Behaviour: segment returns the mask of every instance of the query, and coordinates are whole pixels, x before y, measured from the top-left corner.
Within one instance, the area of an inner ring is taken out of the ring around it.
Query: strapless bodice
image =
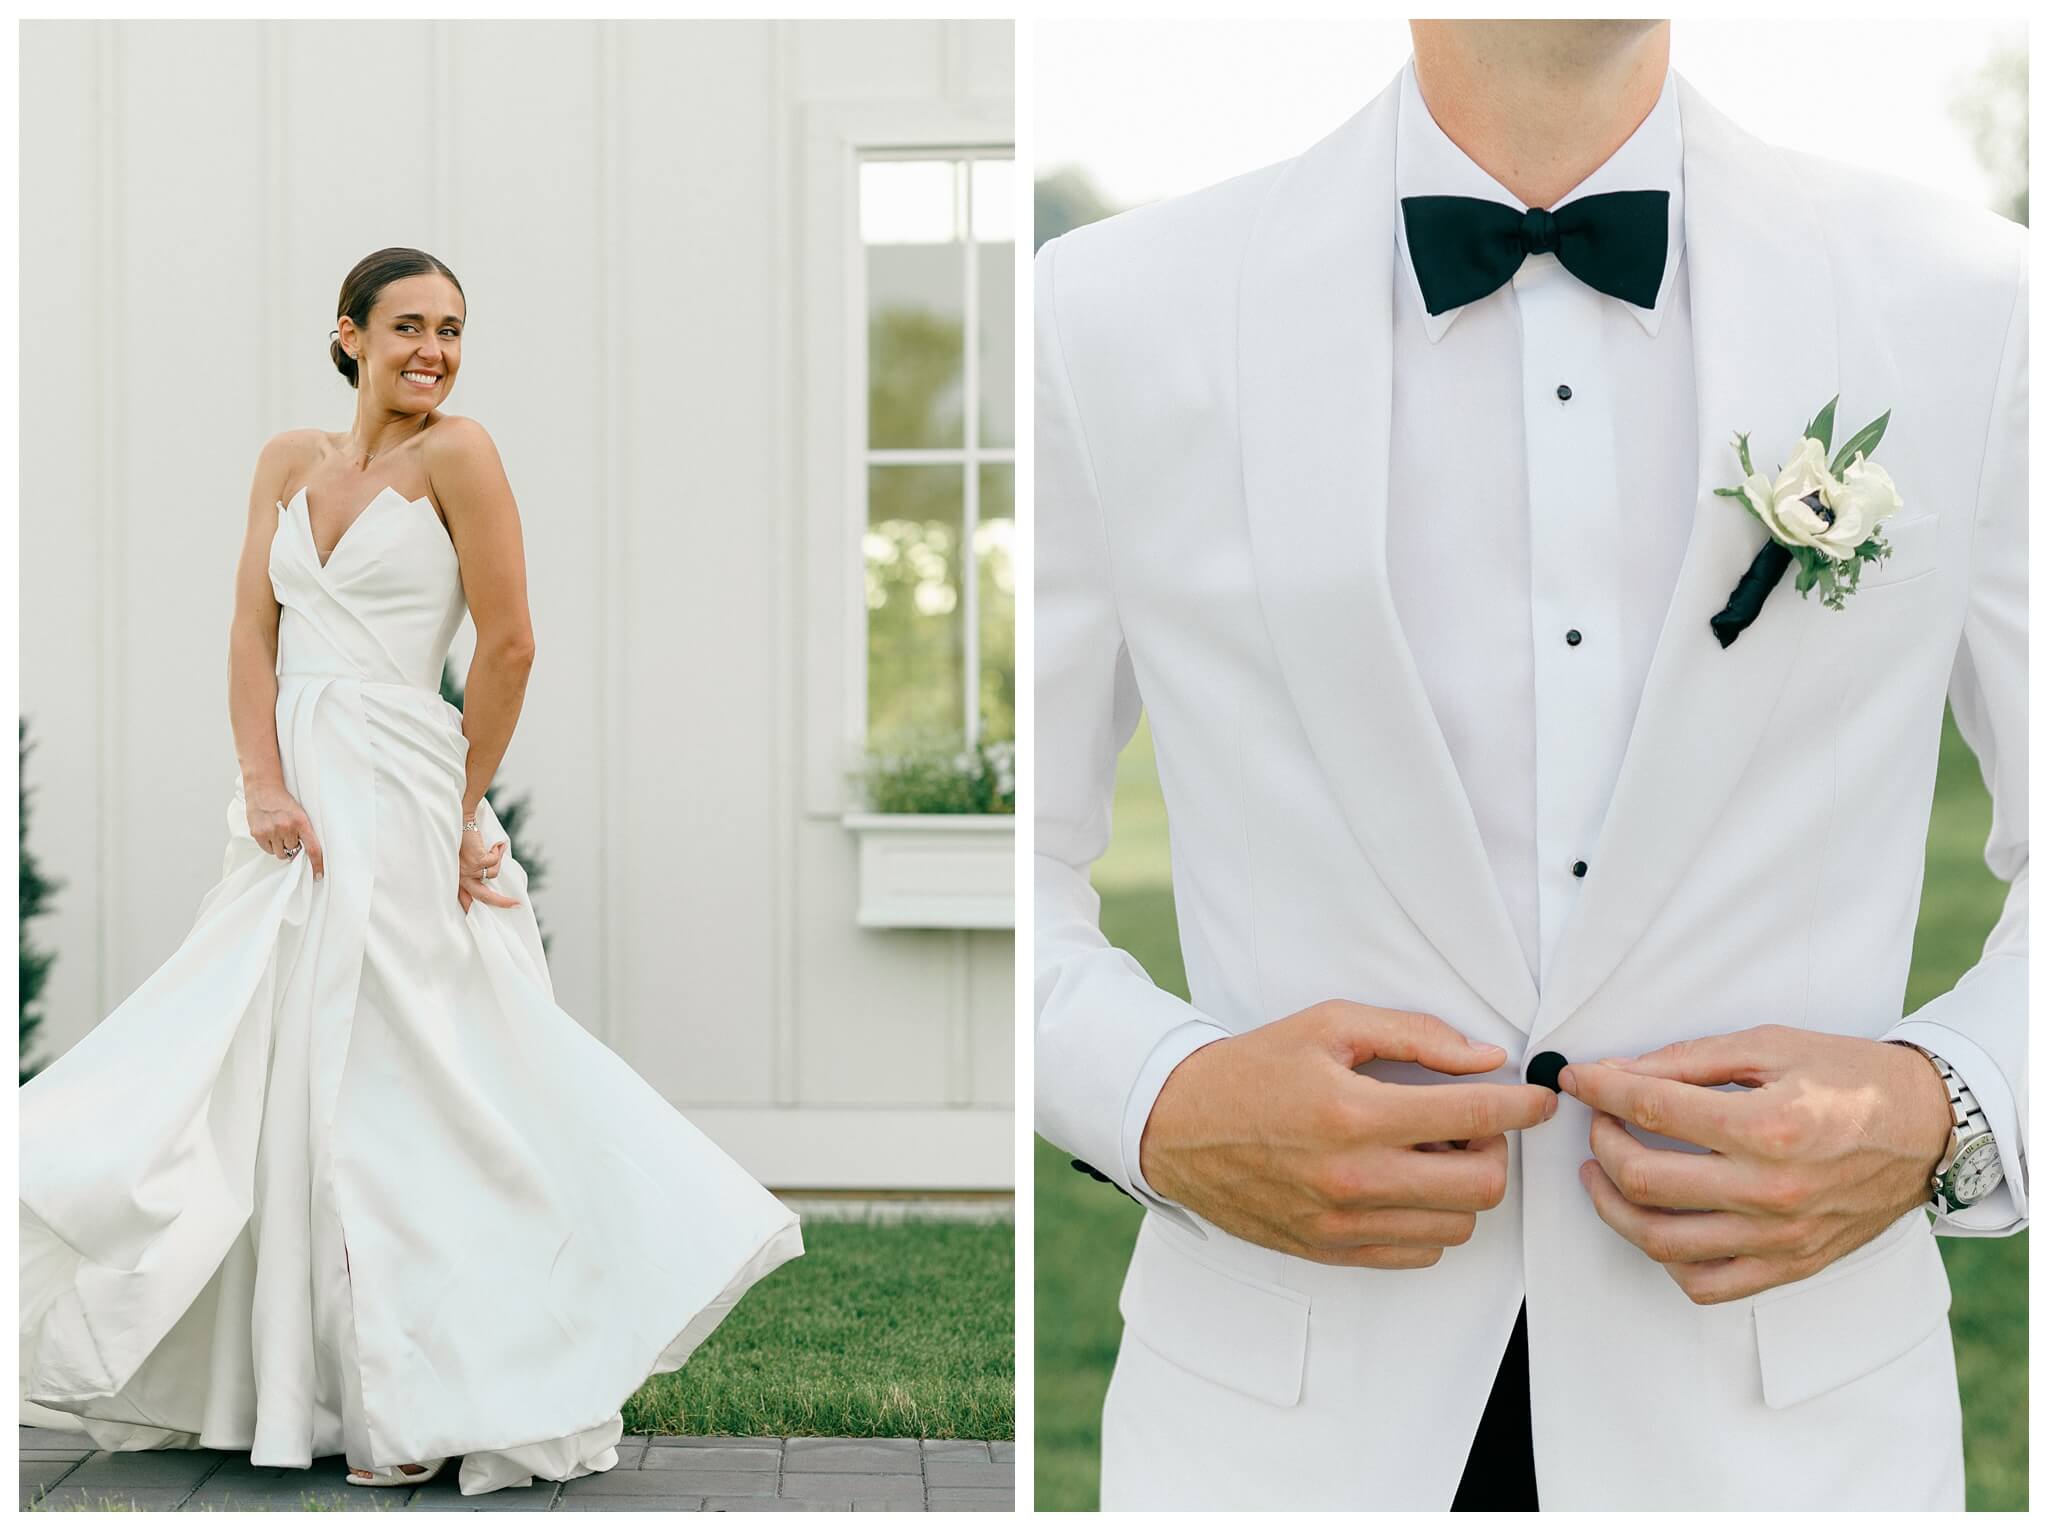
[[[466,609],[457,555],[429,500],[407,500],[387,485],[347,527],[324,567],[318,559],[304,487],[279,508],[280,516],[270,549],[269,570],[274,594],[279,603],[278,668],[279,675],[332,675],[438,691],[444,656]]]

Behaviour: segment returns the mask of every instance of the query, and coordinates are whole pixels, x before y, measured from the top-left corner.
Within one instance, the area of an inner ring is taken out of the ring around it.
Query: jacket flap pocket
[[[1122,1289],[1119,1307],[1129,1331],[1159,1355],[1197,1376],[1279,1406],[1291,1407],[1299,1401],[1304,1375],[1310,1305],[1308,1296],[1230,1272],[1182,1248],[1176,1240],[1160,1234],[1149,1217]]]
[[[1859,1252],[1805,1280],[1756,1296],[1754,1316],[1764,1398],[1769,1407],[1785,1409],[1863,1376],[1909,1351],[1946,1319],[1951,1295],[1944,1264],[1922,1212],[1908,1214],[1903,1235],[1891,1230],[1873,1243],[1888,1244],[1862,1259]]]

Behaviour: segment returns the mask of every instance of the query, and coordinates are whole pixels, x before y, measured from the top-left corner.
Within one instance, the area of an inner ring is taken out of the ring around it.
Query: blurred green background
[[[1083,1511],[1096,1505],[1099,1415],[1121,1333],[1116,1298],[1142,1214],[1127,1198],[1070,1168],[1067,1156],[1040,1139],[1035,1145],[1036,1508]],[[2025,1510],[2027,1503],[2027,1237],[2024,1233],[2005,1239],[1940,1239],[1955,1296],[1951,1315],[1964,1408],[1969,1510]],[[1974,962],[2002,904],[2006,886],[1991,876],[1981,856],[1990,825],[1990,802],[1976,764],[1950,719],[1946,721],[1906,1009],[1912,1010],[1946,989]],[[1187,997],[1170,887],[1166,815],[1160,799],[1149,731],[1143,726],[1119,760],[1113,846],[1093,870],[1107,938],[1136,957],[1159,986]]]

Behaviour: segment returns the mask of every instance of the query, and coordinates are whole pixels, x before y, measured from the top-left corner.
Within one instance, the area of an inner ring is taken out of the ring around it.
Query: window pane
[[[1006,158],[984,158],[971,161],[974,239],[979,243],[1014,243],[1015,217],[1013,160]]]
[[[963,235],[965,191],[964,165],[952,160],[873,160],[861,165],[861,221],[865,258],[869,339],[869,445],[876,448],[958,447],[963,445],[964,313]]]
[[[978,612],[980,737],[984,742],[1015,741],[1015,585],[1013,551],[1015,536],[1014,507],[1014,468],[1009,464],[985,464],[980,468],[979,508],[975,542]]]
[[[955,162],[948,159],[872,159],[861,163],[861,225],[863,242],[870,245],[949,244],[959,240],[960,213]]]
[[[1006,160],[973,161],[973,187],[979,311],[978,325],[979,429],[981,445],[1010,446],[1015,444],[1014,397],[1015,248],[1013,238],[1011,162]]]
[[[949,465],[871,466],[868,525],[864,541],[868,619],[868,724],[871,749],[914,748],[940,735],[964,740],[964,602],[962,584],[963,469]]]

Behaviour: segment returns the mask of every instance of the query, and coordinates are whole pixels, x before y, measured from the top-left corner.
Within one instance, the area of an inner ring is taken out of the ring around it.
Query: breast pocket
[[[1916,1210],[1863,1248],[1806,1279],[1759,1294],[1754,1300],[1755,1331],[1764,1399],[1771,1408],[1790,1408],[1866,1375],[1905,1355],[1946,1322],[1952,1296],[1944,1265],[1924,1214]]]
[[[1955,612],[1939,598],[1947,582],[1937,577],[1939,517],[1929,512],[1883,526],[1892,554],[1881,564],[1864,565],[1855,592],[1846,594],[1840,609],[1826,609],[1817,590],[1802,599],[1799,617],[1808,628],[1787,702],[1789,717],[1828,721],[1838,732],[1874,708],[1891,717],[1901,696],[1932,694],[1945,686],[1953,650]],[[1791,598],[1791,573],[1773,599]]]
[[[1891,549],[1891,554],[1881,563],[1866,563],[1859,576],[1856,595],[1849,597],[1850,608],[1867,592],[1882,590],[1888,593],[1921,580],[1935,571],[1939,517],[1930,512],[1882,523],[1880,533]]]
[[[1231,1272],[1185,1249],[1178,1238],[1162,1232],[1155,1217],[1146,1219],[1118,1304],[1129,1334],[1172,1363],[1201,1378],[1279,1407],[1294,1407],[1301,1398],[1308,1340],[1309,1296]]]

